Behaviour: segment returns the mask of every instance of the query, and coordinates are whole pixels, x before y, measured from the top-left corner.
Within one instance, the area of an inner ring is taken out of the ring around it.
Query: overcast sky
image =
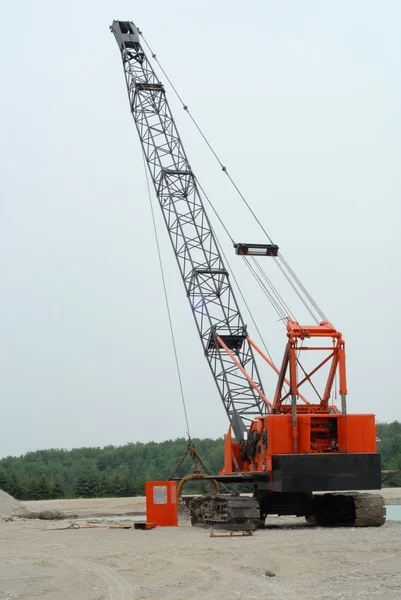
[[[379,420],[401,419],[398,379],[400,367],[401,88],[400,1],[255,0],[247,3],[231,0],[127,2],[17,0],[2,4],[0,120],[1,266],[0,456],[41,448],[117,444],[135,441],[161,440],[185,435],[185,425],[171,347],[139,142],[129,110],[119,50],[109,28],[113,19],[135,21],[262,222],[331,321],[344,333],[348,351],[349,411],[374,412]],[[199,342],[166,232],[157,216],[192,436],[221,436],[229,425]],[[241,241],[264,241],[179,104],[166,88],[192,166],[235,238]],[[230,257],[274,359],[280,362],[286,339],[283,325],[236,260],[226,236],[212,218],[216,231]],[[271,397],[275,381],[266,375],[265,389]]]

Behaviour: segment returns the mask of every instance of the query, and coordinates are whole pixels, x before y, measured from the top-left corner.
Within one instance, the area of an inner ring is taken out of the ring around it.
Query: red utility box
[[[178,526],[178,511],[177,504],[176,481],[160,481],[158,482],[146,482],[146,519],[147,523],[152,523],[158,526]]]

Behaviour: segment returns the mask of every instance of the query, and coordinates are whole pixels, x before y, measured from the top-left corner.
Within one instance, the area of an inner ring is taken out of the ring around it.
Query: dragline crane
[[[200,195],[198,182],[189,162],[167,101],[165,88],[158,78],[141,43],[141,33],[132,22],[114,21],[111,27],[121,54],[130,107],[146,162],[169,235],[205,354],[230,422],[230,428],[225,441],[224,466],[217,480],[246,485],[254,492],[254,498],[223,495],[195,499],[192,508],[192,524],[211,524],[215,526],[252,528],[270,513],[303,515],[321,524],[380,525],[384,523],[385,510],[381,496],[364,493],[327,493],[315,496],[312,492],[380,488],[380,457],[376,451],[375,415],[352,415],[347,412],[345,345],[342,335],[325,318],[310,326],[302,325],[287,316],[287,342],[281,367],[277,369],[266,355],[250,338],[231,285],[229,275]],[[235,244],[237,254],[247,257],[280,257],[277,244]],[[259,374],[255,353],[277,372],[278,382],[271,402],[267,397]],[[325,352],[323,359],[308,373],[300,363],[300,354],[308,350]],[[312,382],[313,376],[326,365],[329,369],[321,394]],[[332,387],[338,374],[341,400],[341,412],[332,403]],[[310,382],[320,401],[313,403],[301,393],[300,387]]]

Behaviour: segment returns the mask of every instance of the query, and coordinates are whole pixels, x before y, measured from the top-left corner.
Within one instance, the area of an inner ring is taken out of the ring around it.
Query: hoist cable
[[[259,277],[250,263],[243,257],[246,265],[248,269],[251,273],[275,310],[280,320],[286,320],[286,315],[282,310],[280,306],[275,299],[271,294],[260,277]]]
[[[220,242],[219,241],[218,236],[215,235],[215,239],[220,252],[224,259],[225,263],[236,286],[244,304],[247,310],[255,329],[258,334],[263,346],[266,353],[275,368],[275,364],[273,358],[269,350],[255,319],[238,281],[236,277],[228,259]],[[211,207],[214,211],[216,215],[219,214],[215,210],[213,205],[210,199],[205,192],[199,183],[199,187],[200,187],[207,201]],[[231,239],[232,239],[229,233],[220,218],[219,219],[220,223],[224,228]],[[214,231],[212,227],[212,231],[214,235]],[[284,388],[286,391],[286,387],[284,384]]]
[[[246,258],[246,256],[242,256],[247,267],[254,277],[270,302],[273,307],[276,311],[278,315],[280,320],[286,320],[287,316],[284,311],[280,305],[268,289],[261,278],[256,272],[254,268]]]
[[[266,274],[257,262],[255,258],[252,257],[258,269],[261,270],[262,275],[266,280],[273,293],[272,295],[266,288],[254,269],[247,263],[248,268],[258,284],[265,293],[281,319],[285,320],[286,316],[286,311],[296,320],[294,316],[279,293]],[[234,244],[234,240],[231,235],[209,197],[200,183],[198,179],[196,181],[209,205],[215,214],[233,244]],[[244,296],[234,275],[232,269],[230,269],[239,290],[242,298],[249,312],[249,308],[244,298]],[[228,265],[228,261],[224,253],[216,235],[215,234],[215,239],[226,262]],[[250,312],[250,314],[252,319],[257,330],[260,336],[260,333]],[[276,301],[273,295],[277,297]]]
[[[304,293],[323,321],[327,321],[327,318],[313,298],[307,290],[300,279],[295,273],[291,267],[285,259],[281,253],[279,253],[279,258],[285,266]]]
[[[176,368],[180,391],[187,430],[187,434],[190,441],[191,437],[187,412],[184,392],[181,374],[173,326],[172,319],[168,297],[163,265],[155,218],[150,187],[145,155],[143,151],[143,159],[150,207],[151,211],[152,220],[156,243],[158,257],[161,275],[168,318],[175,360]]]
[[[281,314],[278,312],[280,319],[286,320],[286,309],[290,315],[296,320],[294,316],[275,287],[253,256],[255,263],[262,273],[268,284],[272,289],[273,293],[279,298],[279,302],[272,299],[270,294],[268,297],[277,313],[277,306],[281,306]],[[231,235],[204,189],[197,179],[197,183],[207,201],[233,244],[234,244],[234,240]],[[264,287],[256,273],[255,270],[248,267],[252,275],[258,284],[266,294]],[[233,277],[240,292],[242,298],[249,312],[249,308],[244,298],[244,296],[236,280],[232,269],[230,268]],[[227,259],[218,240],[217,236],[214,237],[227,264],[229,264]],[[251,314],[251,317],[260,336],[260,333],[257,326]],[[267,350],[266,345],[265,348]]]
[[[274,368],[276,368],[273,358],[267,346],[251,310],[247,302],[237,279],[233,271],[225,253],[216,235],[216,241],[220,251],[224,259],[230,273],[235,283],[244,304],[261,341],[266,353],[270,360]],[[287,388],[285,384],[283,385],[285,392],[287,392]]]
[[[142,32],[139,32],[144,42],[172,89],[179,100],[183,108],[187,113],[198,131],[219,164],[222,170],[227,176],[233,186],[243,201],[257,223],[271,244],[273,244],[272,239],[238,187],[214,149],[212,145],[195,119],[168,75],[162,66],[155,53],[154,53],[144,37]],[[311,295],[280,252],[279,258],[288,272],[312,306],[323,320],[327,321],[327,319]],[[308,306],[304,299],[302,299],[298,290],[296,293],[317,324],[319,321]],[[218,217],[230,239],[233,241],[233,239],[219,217]],[[288,282],[289,278],[287,272],[285,276]],[[284,274],[283,266],[280,270]],[[296,290],[295,286],[291,285],[294,290]],[[278,261],[275,261],[278,266]]]
[[[153,59],[155,60],[163,74],[181,103],[183,108],[187,113],[203,139],[218,162],[222,170],[227,176],[230,181],[256,221],[265,235],[269,240],[272,245],[273,241],[254,212],[244,196],[232,178],[227,169],[223,164],[213,147],[193,116],[188,107],[184,102],[181,96],[157,58],[156,54],[152,50],[141,32],[140,32],[145,44],[151,53]]]
[[[229,231],[225,225],[223,221],[204,189],[200,183],[198,179],[196,179],[196,182],[205,197],[220,223],[233,244],[234,246],[235,242]],[[217,241],[217,237],[215,236],[216,241]]]
[[[285,271],[284,268],[276,258],[274,257],[275,262],[286,279],[306,309],[317,324],[319,323],[319,321],[314,313],[299,291],[296,287],[291,279]]]
[[[247,302],[237,279],[235,276],[230,264],[219,241],[217,243],[220,251],[223,257],[231,275],[235,283],[240,295],[242,299],[254,326],[257,332],[265,350],[272,363],[274,364],[274,362],[269,351],[262,335],[257,324],[252,312]]]
[[[254,256],[251,256],[252,260],[270,288],[272,292],[280,303],[282,307],[284,312],[286,312],[287,316],[291,316],[292,320],[297,321],[293,313],[279,292],[270,279],[267,274]]]

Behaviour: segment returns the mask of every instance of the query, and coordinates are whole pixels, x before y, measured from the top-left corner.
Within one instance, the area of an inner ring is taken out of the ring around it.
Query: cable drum
[[[249,458],[252,459],[256,454],[258,443],[261,439],[261,435],[256,431],[258,430],[252,430],[249,435],[248,438],[246,446],[246,452]]]

